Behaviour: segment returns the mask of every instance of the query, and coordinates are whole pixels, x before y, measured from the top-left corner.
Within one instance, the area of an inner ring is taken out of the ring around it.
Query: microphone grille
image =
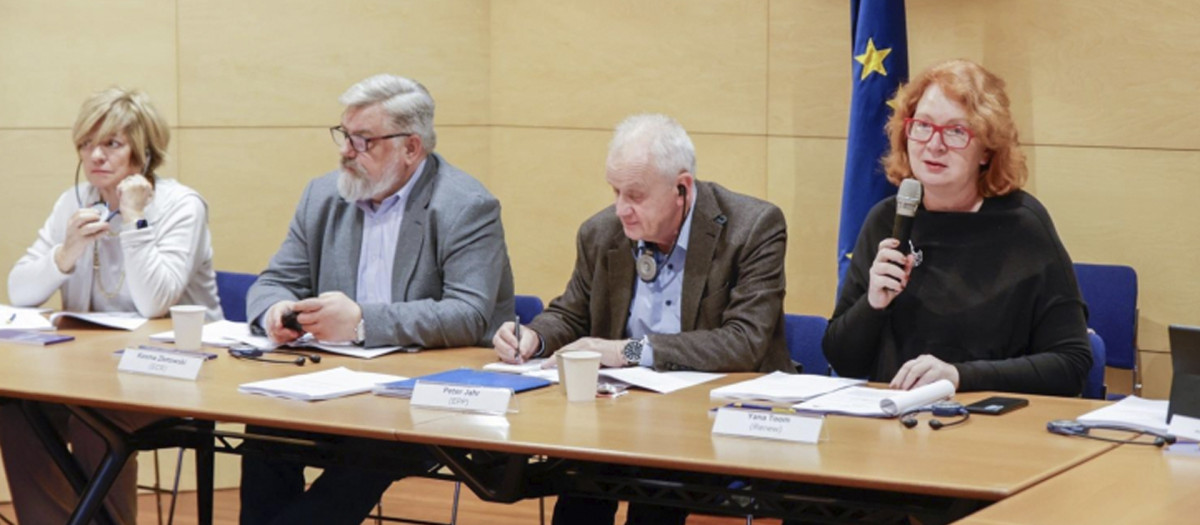
[[[922,186],[920,182],[913,178],[907,178],[902,181],[896,198],[897,206],[897,214],[910,217],[914,217],[922,197]]]

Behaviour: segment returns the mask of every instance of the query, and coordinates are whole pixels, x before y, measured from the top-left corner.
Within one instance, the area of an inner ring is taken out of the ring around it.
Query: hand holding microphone
[[[910,178],[903,181],[896,198],[897,207],[892,236],[879,242],[877,254],[869,272],[868,301],[872,308],[879,310],[886,308],[907,285],[913,264],[913,256],[909,253],[909,240],[914,219],[922,197],[922,186],[918,180]]]

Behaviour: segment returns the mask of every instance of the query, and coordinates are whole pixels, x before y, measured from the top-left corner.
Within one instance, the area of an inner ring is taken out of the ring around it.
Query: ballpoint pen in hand
[[[518,315],[514,320],[513,333],[517,343],[516,344],[514,350],[515,358],[519,363],[523,362],[520,347],[521,336],[520,331],[521,321]]]
[[[12,324],[15,320],[18,314],[14,313],[7,319],[6,324]]]

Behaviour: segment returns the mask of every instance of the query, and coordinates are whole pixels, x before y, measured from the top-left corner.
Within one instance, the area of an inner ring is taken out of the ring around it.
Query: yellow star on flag
[[[873,42],[873,39],[869,38],[867,48],[863,54],[854,57],[855,61],[862,64],[862,72],[859,80],[865,80],[872,72],[876,72],[884,76],[888,76],[883,64],[884,59],[891,53],[892,48],[882,49],[876,49]]]

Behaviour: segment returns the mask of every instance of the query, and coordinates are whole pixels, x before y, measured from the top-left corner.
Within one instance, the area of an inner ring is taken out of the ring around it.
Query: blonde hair
[[[105,139],[124,133],[130,141],[132,161],[147,173],[147,177],[153,181],[155,170],[164,163],[170,136],[169,127],[151,103],[148,96],[142,91],[113,87],[90,96],[83,104],[73,128],[73,139],[77,150],[90,140]]]
[[[918,102],[930,85],[937,85],[950,98],[961,104],[966,109],[968,123],[975,140],[981,143],[990,156],[978,179],[978,192],[984,197],[1005,195],[1021,188],[1027,180],[1028,173],[1023,152],[1019,148],[1018,133],[1009,108],[1009,99],[1004,90],[1004,81],[974,62],[958,59],[936,64],[921,73],[909,83],[900,87],[894,99],[894,111],[885,127],[891,150],[881,161],[889,181],[897,185],[904,179],[913,177],[907,146],[905,119],[913,117]]]

